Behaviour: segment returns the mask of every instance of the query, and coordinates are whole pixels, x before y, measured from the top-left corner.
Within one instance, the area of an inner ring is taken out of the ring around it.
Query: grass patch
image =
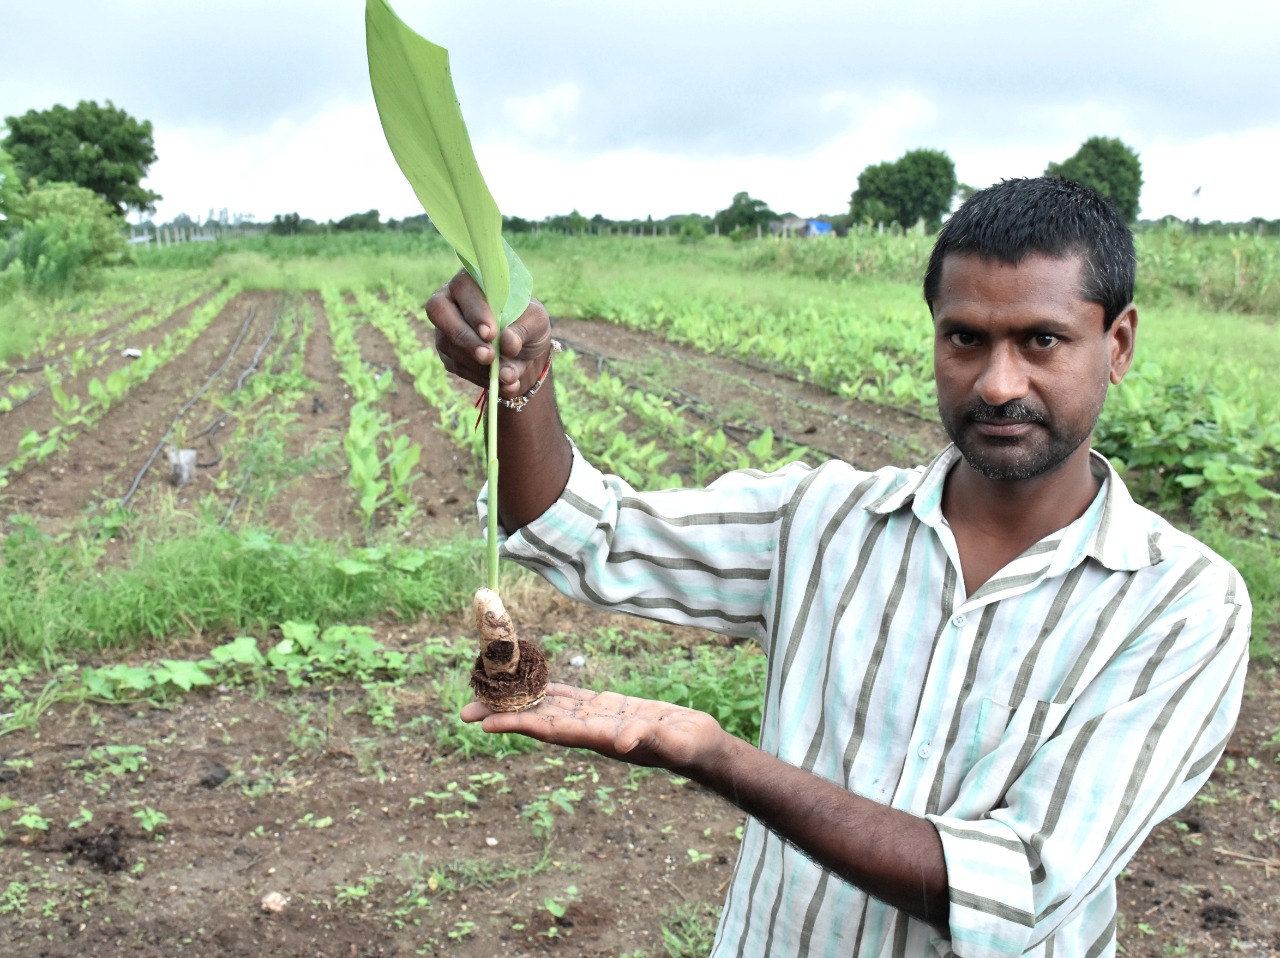
[[[1280,541],[1265,535],[1243,537],[1238,532],[1219,525],[1199,527],[1194,534],[1233,564],[1246,581],[1254,611],[1250,656],[1255,663],[1274,663],[1280,650],[1276,645],[1280,638]]]
[[[50,662],[106,649],[130,649],[177,634],[232,632],[265,628],[293,618],[325,625],[384,616],[405,619],[457,610],[468,602],[478,575],[479,543],[469,540],[423,549],[396,545],[353,550],[325,540],[286,540],[263,528],[226,529],[202,522],[183,535],[146,538],[135,546],[129,567],[99,569],[104,546],[91,535],[50,535],[39,530],[33,522],[19,520],[0,546],[0,590],[7,598],[0,606],[0,658]]]

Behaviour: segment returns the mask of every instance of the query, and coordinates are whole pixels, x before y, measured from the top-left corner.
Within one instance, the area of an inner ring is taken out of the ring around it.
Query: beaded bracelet
[[[522,395],[511,399],[499,397],[497,401],[500,405],[518,413],[522,410],[539,390],[545,381],[550,370],[553,356],[563,351],[563,345],[557,340],[551,339],[551,348],[544,366],[538,378],[530,389]],[[476,429],[482,420],[487,406],[488,389],[484,388],[473,405],[480,411],[476,423]]]

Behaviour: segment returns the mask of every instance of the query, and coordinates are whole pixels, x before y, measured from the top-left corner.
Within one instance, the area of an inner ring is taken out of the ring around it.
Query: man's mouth
[[[1030,420],[1000,419],[978,419],[974,418],[973,422],[980,434],[995,437],[1015,437],[1023,435],[1030,431],[1036,423]]]

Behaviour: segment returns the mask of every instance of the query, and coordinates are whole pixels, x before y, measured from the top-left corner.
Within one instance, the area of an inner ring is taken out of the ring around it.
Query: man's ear
[[[1114,385],[1120,383],[1131,366],[1134,354],[1138,316],[1136,308],[1131,302],[1116,318],[1107,332],[1110,364],[1110,382]]]

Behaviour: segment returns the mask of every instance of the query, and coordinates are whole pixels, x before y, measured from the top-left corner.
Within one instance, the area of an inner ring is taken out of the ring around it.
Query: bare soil
[[[0,816],[0,954],[8,956],[316,956],[667,955],[662,928],[684,934],[689,916],[712,914],[722,899],[736,852],[740,814],[719,799],[664,773],[645,773],[589,755],[548,749],[493,760],[438,749],[436,729],[457,720],[426,681],[409,681],[394,692],[395,721],[374,724],[360,685],[215,690],[162,706],[55,707],[33,728],[0,738],[0,793],[16,804]],[[1253,670],[1242,716],[1225,760],[1200,798],[1153,834],[1121,878],[1122,946],[1130,956],[1280,954],[1280,684],[1273,669]],[[868,466],[921,461],[943,442],[930,420],[845,401],[768,370],[710,358],[599,322],[559,320],[556,333],[589,361],[639,383],[661,379],[692,416],[713,417],[747,441],[769,424],[777,434]],[[265,293],[239,296],[174,367],[163,370],[63,453],[19,476],[3,494],[4,515],[23,512],[55,528],[125,492],[182,406],[223,362],[250,314],[249,332],[206,402],[188,412],[191,429],[210,420],[284,301]],[[301,347],[311,385],[284,440],[293,469],[260,505],[264,521],[358,543],[364,532],[346,484],[340,446],[351,398],[338,372],[323,310],[313,296],[314,332]],[[423,447],[422,510],[409,535],[423,543],[473,529],[478,468],[448,443],[381,334],[365,329],[359,345],[367,361],[398,370],[389,408]],[[522,637],[587,636],[599,628],[634,628],[637,620],[597,614],[535,585],[521,594],[513,612]],[[153,467],[139,485],[138,508],[233,499],[212,468],[177,490]],[[468,614],[406,624],[373,623],[382,643],[409,650],[433,635],[474,642]],[[599,686],[608,678],[592,673],[589,647],[572,644],[549,662],[552,679]],[[0,421],[0,450],[52,414],[47,397]],[[163,654],[198,654],[223,636],[174,636]],[[10,825],[30,805],[50,821],[47,831]],[[668,641],[693,646],[716,638],[691,630],[668,629]],[[230,442],[220,447],[221,469],[234,471],[243,450]]]

